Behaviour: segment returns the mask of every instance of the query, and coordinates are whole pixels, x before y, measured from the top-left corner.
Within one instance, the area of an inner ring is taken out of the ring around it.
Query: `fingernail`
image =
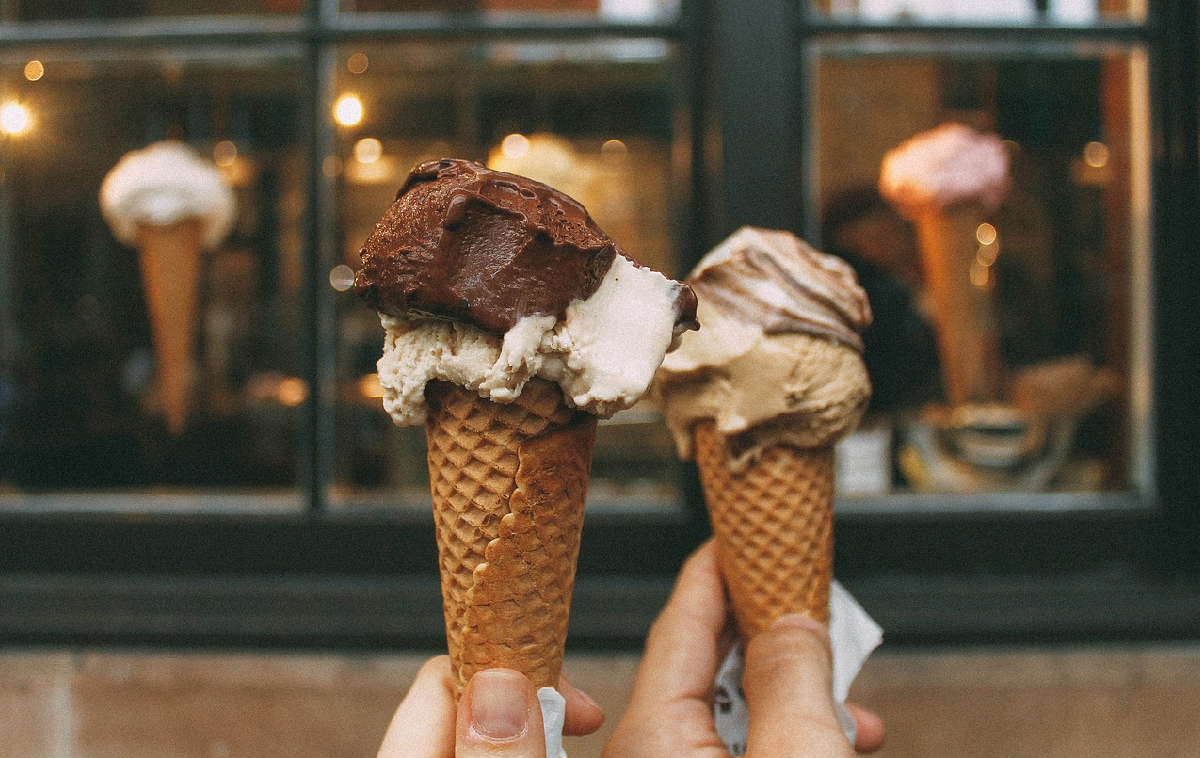
[[[572,688],[578,697],[586,703],[600,710],[600,706],[588,693],[581,689],[572,686]]]
[[[793,627],[806,629],[828,635],[828,628],[823,624],[802,613],[792,613],[779,618],[771,625],[775,627]]]
[[[470,685],[472,727],[479,735],[492,740],[508,740],[518,737],[526,731],[528,718],[527,687],[525,678],[515,671],[495,669],[477,672]]]

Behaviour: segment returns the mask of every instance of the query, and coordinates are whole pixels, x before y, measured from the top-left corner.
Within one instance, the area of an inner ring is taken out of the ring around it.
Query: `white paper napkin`
[[[835,580],[831,585],[830,602],[830,633],[833,663],[832,689],[839,720],[848,739],[852,745],[856,736],[856,723],[844,706],[851,684],[865,661],[882,640],[882,630],[849,593]],[[735,644],[719,668],[715,680],[714,720],[718,733],[732,754],[740,755],[745,752],[748,721],[748,713],[741,686],[744,663],[743,652],[740,644]]]
[[[563,745],[563,732],[566,703],[565,699],[555,688],[547,686],[538,689],[537,696],[542,712],[547,758],[567,758]]]

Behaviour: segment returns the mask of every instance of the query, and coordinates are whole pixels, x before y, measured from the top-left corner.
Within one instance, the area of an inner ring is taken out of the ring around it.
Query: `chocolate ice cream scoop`
[[[526,315],[548,315],[562,320],[571,301],[586,299],[596,291],[617,254],[629,258],[592,220],[583,206],[561,192],[528,178],[489,169],[482,164],[458,158],[423,163],[414,169],[361,251],[362,267],[356,276],[355,291],[370,305],[385,314],[399,317],[430,316],[463,322],[489,333],[504,334]],[[680,305],[680,322],[694,321],[695,302],[687,291]]]
[[[354,290],[381,314],[386,346],[378,368],[386,408],[398,424],[419,423],[425,413],[424,388],[429,381],[444,380],[502,402],[519,396],[526,382],[535,376],[558,383],[573,406],[603,417],[632,405],[643,395],[663,357],[684,331],[696,328],[696,297],[690,287],[638,264],[596,225],[579,203],[547,185],[466,160],[450,159],[423,163],[413,170],[363,247]]]

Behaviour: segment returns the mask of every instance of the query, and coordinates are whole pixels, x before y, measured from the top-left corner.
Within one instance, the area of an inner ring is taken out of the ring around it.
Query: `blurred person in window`
[[[942,390],[936,334],[919,303],[923,286],[914,232],[910,224],[892,209],[872,185],[841,191],[826,204],[822,221],[821,247],[826,252],[841,257],[853,267],[871,303],[874,320],[863,334],[864,359],[873,387],[870,411],[883,413],[919,407],[940,398]]]

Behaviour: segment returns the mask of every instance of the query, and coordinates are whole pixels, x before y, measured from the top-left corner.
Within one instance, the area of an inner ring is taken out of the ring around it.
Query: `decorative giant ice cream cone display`
[[[748,640],[784,614],[799,612],[828,623],[833,547],[834,443],[854,430],[869,402],[870,384],[861,356],[861,331],[870,323],[870,308],[851,268],[842,260],[816,251],[788,232],[744,227],[707,254],[688,279],[698,297],[699,332],[686,334],[659,370],[656,387],[682,458],[697,460],[723,571],[741,636]]]
[[[118,240],[137,249],[153,337],[158,392],[168,430],[176,436],[184,431],[190,411],[198,308],[198,294],[203,251],[218,246],[231,229],[234,216],[233,191],[215,167],[182,142],[163,141],[125,155],[103,180],[100,197],[103,214]]]
[[[987,268],[991,261],[980,261],[979,229],[996,209],[1009,189],[1008,156],[1000,139],[995,134],[981,134],[964,125],[950,123],[917,135],[888,152],[883,159],[879,184],[881,193],[905,216],[915,224],[925,279],[934,304],[947,398],[952,405],[998,400],[998,365],[997,326]]]
[[[398,425],[425,423],[448,645],[458,693],[481,668],[509,667],[527,674],[538,688],[544,710],[564,707],[555,690],[562,663],[596,421],[632,405],[645,393],[660,362],[682,332],[695,326],[695,298],[690,288],[636,263],[596,226],[580,204],[544,184],[462,160],[441,160],[416,166],[363,247],[354,290],[380,314],[386,335],[378,372],[386,409]],[[552,735],[554,718],[546,717],[548,756],[560,754],[561,732]]]

